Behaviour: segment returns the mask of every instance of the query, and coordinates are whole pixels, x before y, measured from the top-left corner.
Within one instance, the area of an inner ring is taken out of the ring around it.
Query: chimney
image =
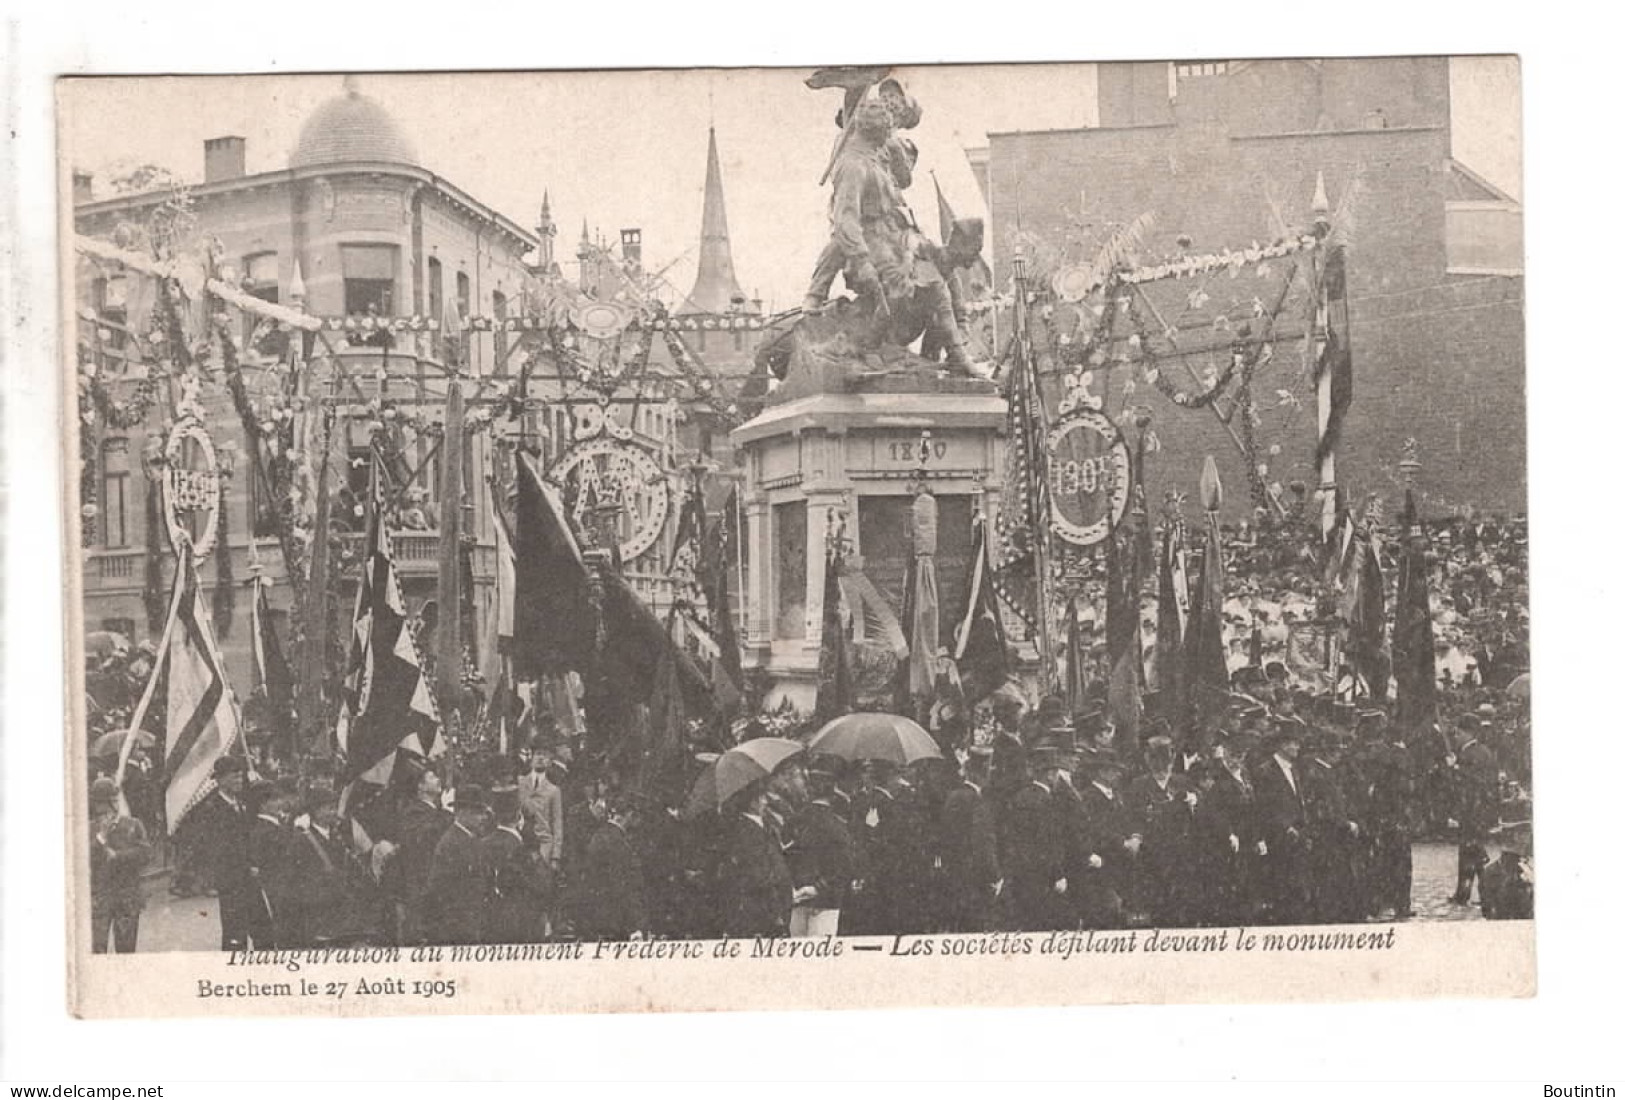
[[[621,240],[623,260],[631,266],[641,267],[642,257],[641,228],[621,229]]]
[[[210,183],[236,179],[246,175],[246,140],[239,136],[222,136],[205,140],[204,147],[205,162],[204,183]]]
[[[94,179],[92,173],[83,170],[75,169],[72,174],[72,197],[75,205],[89,203],[94,201],[93,185]]]

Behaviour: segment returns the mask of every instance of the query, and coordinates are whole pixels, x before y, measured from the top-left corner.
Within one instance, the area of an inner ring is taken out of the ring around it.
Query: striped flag
[[[998,599],[993,587],[986,524],[978,515],[974,521],[974,544],[964,617],[954,631],[954,658],[967,702],[973,704],[991,694],[1005,683],[1009,675],[1009,665],[1004,628],[999,612]]]
[[[998,519],[1001,549],[997,590],[1030,626],[1037,626],[1040,614],[1049,616],[1049,608],[1041,608],[1043,587],[1038,576],[1041,565],[1041,541],[1048,537],[1050,514],[1047,473],[1046,410],[1019,326],[1006,388],[1008,424],[1003,505]],[[1025,308],[1018,302],[1018,312]]]
[[[160,781],[164,792],[164,812],[169,833],[173,836],[186,814],[214,790],[213,768],[217,760],[233,752],[242,753],[237,705],[214,638],[210,616],[201,605],[196,565],[189,546],[182,544],[177,565],[174,590],[157,660],[135,713],[120,757],[119,778],[121,785],[129,754],[161,677],[167,680],[166,720]]]
[[[1318,387],[1324,378],[1329,382],[1329,403],[1324,410],[1317,443],[1317,466],[1336,450],[1347,413],[1353,401],[1353,365],[1350,341],[1350,328],[1345,251],[1342,247],[1333,247],[1328,251],[1322,278],[1324,343],[1314,369],[1313,380]]]
[[[447,751],[439,714],[408,620],[393,561],[391,542],[386,526],[381,474],[375,460],[372,472],[370,520],[359,578],[343,701],[337,727],[338,744],[345,757],[345,808],[353,815],[367,797],[390,784],[401,751],[425,759],[436,759]]]

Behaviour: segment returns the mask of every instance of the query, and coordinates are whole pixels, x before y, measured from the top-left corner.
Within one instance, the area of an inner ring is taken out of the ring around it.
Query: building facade
[[[392,419],[392,536],[403,593],[412,611],[435,598],[439,572],[442,462],[438,430],[446,409],[449,365],[485,405],[499,406],[503,390],[488,383],[513,379],[533,359],[526,412],[518,423],[490,408],[486,426],[463,435],[461,529],[472,546],[472,620],[463,636],[486,668],[496,611],[496,497],[512,477],[511,449],[497,442],[537,447],[546,466],[558,461],[577,436],[571,394],[540,340],[487,325],[448,341],[442,326],[516,318],[567,281],[553,255],[556,233],[545,197],[537,230],[527,230],[418,163],[412,144],[386,110],[351,81],[306,120],[285,169],[246,175],[244,139],[227,136],[206,142],[204,180],[184,190],[196,237],[216,240],[217,275],[254,297],[346,325],[316,334],[258,333],[242,353],[247,369],[289,359],[289,340],[302,340],[308,377],[301,391],[337,414],[325,471],[335,494],[333,538],[357,540],[373,429],[383,407]],[[86,631],[113,630],[139,641],[156,635],[149,608],[154,590],[167,596],[175,563],[148,497],[158,489],[144,474],[143,459],[173,413],[174,386],[165,383],[143,417],[116,426],[103,416],[85,423],[85,476],[95,487],[96,509],[87,525],[82,574]],[[232,471],[225,484],[223,538],[200,578],[211,596],[230,585],[235,608],[221,637],[222,654],[240,696],[253,686],[246,580],[256,571],[268,579],[272,616],[285,639],[292,596],[275,532],[270,487],[257,473],[241,417],[224,385],[206,384],[201,396],[210,435]],[[151,281],[115,263],[81,255],[75,277],[83,347],[90,332],[96,384],[115,403],[142,388],[149,371],[140,348],[151,325]],[[674,508],[685,457],[679,441],[678,385],[668,370],[654,369],[635,395],[613,394],[606,408],[672,476]],[[176,196],[168,190],[95,199],[89,179],[75,173],[75,228],[79,235],[117,243]],[[635,589],[658,608],[669,601],[668,536],[625,569]],[[279,385],[272,370],[244,369],[252,401],[266,400]],[[347,620],[348,604],[340,600],[329,616]],[[563,286],[570,295],[613,288]],[[384,321],[407,321],[384,334]]]
[[[1098,68],[1099,127],[1080,130],[998,133],[969,154],[989,208],[996,280],[1007,287],[1018,238],[1097,241],[1148,213],[1153,220],[1135,254],[1142,262],[1249,247],[1310,226],[1317,179],[1322,180],[1340,233],[1346,236],[1354,395],[1338,455],[1338,482],[1354,494],[1394,495],[1403,444],[1415,438],[1425,470],[1419,489],[1426,509],[1434,515],[1467,508],[1505,514],[1525,511],[1526,482],[1521,207],[1452,156],[1448,58],[1394,58],[1101,64]],[[1161,448],[1148,463],[1149,500],[1159,501],[1165,488],[1192,494],[1204,455],[1216,456],[1226,486],[1227,517],[1236,519],[1247,506],[1249,474],[1227,429],[1205,410],[1181,409],[1148,385],[1129,396],[1111,395],[1108,408],[1131,402],[1150,407]],[[1267,400],[1259,437],[1281,450],[1268,456],[1267,478],[1277,485],[1316,484],[1314,394],[1302,386],[1295,353],[1269,385],[1308,401]]]

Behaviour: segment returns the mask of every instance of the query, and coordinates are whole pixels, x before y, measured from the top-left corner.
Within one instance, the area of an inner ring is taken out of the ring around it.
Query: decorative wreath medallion
[[[1131,487],[1130,459],[1128,449],[1116,425],[1104,414],[1082,407],[1061,419],[1049,432],[1046,442],[1053,531],[1066,542],[1080,546],[1091,546],[1103,541],[1125,514]]]
[[[168,433],[164,449],[165,463],[162,479],[162,492],[165,522],[172,547],[178,552],[184,544],[189,544],[196,559],[203,559],[214,549],[219,527],[220,477],[214,445],[202,422],[192,417],[177,422]]]
[[[589,300],[571,312],[571,320],[577,328],[596,339],[609,339],[623,331],[633,319],[628,310],[614,303]]]
[[[548,480],[557,485],[578,529],[590,527],[594,508],[612,505],[618,512],[616,519],[621,560],[630,562],[650,549],[662,532],[670,510],[670,489],[666,474],[650,453],[638,445],[609,437],[602,437],[573,445],[548,472]]]

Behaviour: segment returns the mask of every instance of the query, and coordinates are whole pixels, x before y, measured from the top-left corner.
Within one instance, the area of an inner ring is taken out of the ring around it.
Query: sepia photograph
[[[1533,995],[1535,906],[1521,92],[1515,56],[1390,56],[741,69],[64,77],[57,82],[67,545],[70,1003],[78,1015],[504,1013]]]

